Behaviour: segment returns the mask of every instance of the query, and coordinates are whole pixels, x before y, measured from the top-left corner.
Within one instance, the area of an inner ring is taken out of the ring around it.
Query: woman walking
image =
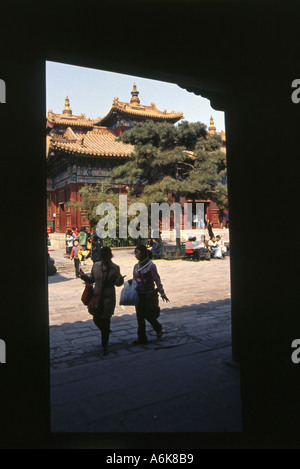
[[[111,318],[114,313],[116,302],[116,297],[115,286],[121,286],[124,282],[124,277],[121,275],[119,266],[112,262],[112,253],[110,247],[102,247],[100,253],[100,259],[95,261],[92,268],[90,276],[86,275],[81,275],[81,279],[88,283],[95,283],[92,302],[89,305],[89,310],[93,317],[94,323],[100,329],[101,334],[103,353],[104,356],[108,354],[108,346],[110,331]]]
[[[134,345],[147,343],[148,341],[146,333],[146,320],[151,324],[159,339],[162,335],[162,326],[157,319],[159,315],[158,295],[157,290],[161,295],[163,301],[169,302],[169,300],[166,296],[156,266],[151,259],[151,252],[148,251],[145,245],[138,245],[135,250],[135,255],[138,261],[133,270],[133,278],[137,284],[137,291],[139,298],[139,303],[136,307],[136,312],[138,327],[137,333],[138,337],[138,340],[134,341]],[[156,284],[156,290],[154,284]]]

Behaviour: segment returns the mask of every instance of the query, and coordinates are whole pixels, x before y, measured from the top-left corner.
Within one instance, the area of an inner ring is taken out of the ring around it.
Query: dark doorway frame
[[[254,446],[295,447],[299,446],[299,368],[291,360],[291,344],[299,335],[299,319],[298,278],[292,275],[289,257],[272,255],[278,243],[289,243],[290,230],[272,231],[271,249],[259,257],[259,270],[256,256],[244,258],[242,242],[244,212],[248,216],[257,204],[272,209],[274,202],[272,195],[279,189],[288,194],[291,204],[278,203],[275,212],[286,220],[295,220],[293,201],[297,200],[298,174],[298,136],[299,108],[291,100],[291,82],[300,75],[297,46],[299,7],[294,1],[261,4],[256,2],[174,2],[171,9],[167,1],[161,3],[158,16],[152,2],[145,2],[143,9],[135,1],[117,2],[112,5],[90,5],[83,23],[74,2],[72,9],[62,6],[58,12],[51,8],[38,22],[25,5],[16,12],[8,12],[6,26],[1,31],[4,44],[15,33],[7,50],[1,52],[2,78],[6,84],[6,102],[0,109],[2,120],[1,133],[4,156],[3,171],[7,175],[2,186],[2,200],[9,198],[12,209],[5,214],[4,224],[10,230],[10,241],[13,246],[19,246],[19,232],[15,228],[18,212],[18,227],[27,228],[35,235],[36,245],[21,281],[16,273],[16,266],[24,265],[18,254],[14,254],[12,263],[6,266],[3,276],[4,295],[10,306],[1,318],[0,331],[7,347],[7,363],[1,369],[1,402],[5,403],[1,418],[1,428],[5,429],[1,446],[14,448],[100,445],[97,436],[67,436],[63,438],[49,434],[49,376],[46,263],[46,220],[45,163],[41,155],[45,154],[45,102],[45,61],[50,60],[154,78],[174,83],[210,99],[214,108],[225,112],[226,122],[231,251],[233,331],[235,356],[241,365],[244,434],[238,437],[234,435],[191,437],[184,447],[247,447],[249,435]],[[150,445],[182,445],[182,438],[174,439],[166,435]],[[74,46],[72,41],[62,40],[71,31],[81,31]],[[122,436],[122,446],[144,447],[140,439],[125,442]],[[106,447],[116,447],[116,437],[113,442],[102,437],[100,444]],[[127,23],[126,40],[120,43],[119,33]],[[89,39],[101,29],[101,43]],[[190,47],[196,60],[192,63],[185,47]],[[143,23],[143,34],[131,25],[136,24]],[[251,200],[241,196],[245,191],[251,194]],[[22,132],[22,138],[16,138],[16,129]],[[99,17],[107,19],[100,28]],[[243,170],[247,160],[247,179]],[[262,230],[265,225],[258,221],[258,226]],[[120,52],[116,62],[115,50]],[[283,154],[286,164],[281,166]],[[28,30],[35,34],[29,38]]]

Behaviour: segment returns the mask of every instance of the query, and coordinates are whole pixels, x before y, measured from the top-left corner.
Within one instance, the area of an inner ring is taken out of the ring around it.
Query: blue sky
[[[68,95],[70,102],[70,107],[75,115],[85,114],[87,118],[93,118],[103,117],[109,112],[114,98],[118,97],[120,101],[129,102],[131,97],[132,83],[136,83],[141,104],[150,105],[152,101],[160,110],[182,112],[186,121],[191,122],[202,122],[208,126],[212,115],[217,131],[225,130],[224,113],[211,108],[209,100],[188,92],[174,84],[121,74],[52,62],[46,62],[46,110],[52,109],[54,112],[61,113],[64,107],[65,99]]]

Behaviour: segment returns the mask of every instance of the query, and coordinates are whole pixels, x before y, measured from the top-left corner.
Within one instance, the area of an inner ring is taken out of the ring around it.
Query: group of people
[[[115,287],[121,287],[124,283],[124,276],[121,276],[120,267],[112,261],[112,252],[110,248],[106,246],[99,248],[100,244],[97,241],[97,235],[93,235],[92,240],[93,244],[92,255],[93,266],[89,276],[80,270],[80,277],[85,283],[94,284],[93,295],[97,300],[91,313],[95,324],[101,332],[101,336],[103,355],[106,356],[108,352],[111,318],[114,313],[116,302],[116,294]],[[136,310],[137,324],[137,339],[134,343],[134,345],[147,343],[146,326],[146,320],[150,323],[156,333],[159,339],[162,335],[162,326],[158,320],[157,308],[158,300],[158,293],[160,293],[162,300],[168,302],[169,300],[164,291],[156,266],[152,260],[152,255],[145,245],[138,245],[135,249],[135,255],[138,262],[134,267],[133,272],[133,278],[127,281],[131,283],[134,279],[136,283],[136,289],[139,300]]]
[[[70,256],[75,241],[78,241],[78,243],[83,249],[84,250],[88,250],[90,249],[91,241],[91,234],[87,232],[85,227],[81,227],[79,230],[77,226],[76,228],[68,228],[66,234],[66,251]]]
[[[81,262],[84,264],[87,259],[91,256],[94,248],[94,252],[98,243],[101,247],[101,241],[97,235],[96,232],[90,233],[87,232],[85,227],[81,227],[80,229],[76,228],[69,228],[66,233],[66,252],[70,259],[74,260],[75,274],[78,279],[79,277],[79,271]]]
[[[216,235],[218,236],[213,236],[208,242],[208,247],[211,253],[211,257],[220,259],[225,258],[225,255],[227,251],[227,249],[220,235]]]
[[[205,255],[207,255],[211,258],[215,258],[224,259],[227,249],[220,235],[215,236],[214,233],[207,242],[204,235],[203,242],[198,242],[196,238],[191,236],[188,239],[185,244],[185,254],[189,255],[194,261],[198,261],[202,258],[205,258]]]
[[[228,209],[224,214],[224,211],[220,209],[218,217],[219,219],[219,228],[222,229],[224,228],[224,219],[225,221],[225,228],[228,228],[229,226],[229,216]]]
[[[115,288],[123,285],[125,276],[121,275],[120,267],[112,261],[113,256],[110,247],[101,245],[101,241],[96,232],[88,234],[84,227],[79,230],[73,229],[68,230],[66,237],[68,251],[70,259],[74,259],[76,277],[80,278],[87,284],[94,285],[92,300],[98,300],[93,302],[93,309],[89,309],[95,324],[101,333],[101,342],[104,356],[107,355],[110,332],[111,318],[113,316],[116,304],[116,292]],[[132,279],[128,280],[129,285],[135,280],[139,303],[136,305],[137,331],[137,338],[133,345],[148,343],[146,332],[146,320],[150,323],[158,338],[162,337],[162,324],[158,321],[159,313],[159,293],[163,301],[169,302],[164,290],[157,268],[152,260],[159,251],[160,247],[160,240],[150,238],[147,245],[139,244],[135,249],[135,256],[138,262],[134,265]],[[196,237],[190,237],[185,246],[185,251],[193,254],[194,260],[199,260],[203,250],[210,252],[211,257],[224,257],[226,249],[220,236],[212,235],[209,241],[197,242]],[[80,267],[80,260],[88,257],[90,256],[93,263],[90,274],[85,274]]]

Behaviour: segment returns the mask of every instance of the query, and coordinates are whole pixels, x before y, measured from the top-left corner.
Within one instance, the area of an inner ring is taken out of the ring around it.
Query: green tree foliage
[[[81,201],[78,206],[87,211],[87,216],[94,226],[97,222],[96,207],[102,202],[110,202],[118,208],[118,194],[112,190],[114,184],[119,184],[130,187],[127,193],[128,204],[138,201],[150,207],[151,203],[157,203],[179,201],[180,196],[186,196],[192,198],[210,199],[226,209],[227,205],[226,166],[226,155],[221,149],[221,137],[216,134],[209,134],[206,130],[206,126],[200,122],[194,123],[182,122],[175,126],[173,124],[148,121],[144,123],[138,123],[131,129],[125,132],[118,140],[134,145],[134,151],[125,163],[119,165],[111,170],[109,178],[98,186],[84,186],[80,191]]]
[[[95,228],[99,217],[96,212],[98,206],[102,203],[112,203],[116,207],[118,207],[118,201],[117,196],[114,192],[109,190],[110,184],[109,186],[108,181],[104,181],[96,185],[86,184],[82,187],[79,191],[80,200],[74,203],[75,208],[79,208],[81,210],[86,212],[86,217],[89,221],[91,225],[91,228]]]
[[[119,192],[114,190],[110,180],[105,180],[100,184],[94,185],[86,184],[79,190],[80,200],[74,203],[75,208],[78,208],[86,212],[86,218],[90,223],[92,229],[96,227],[98,222],[101,217],[97,213],[97,209],[101,203],[110,204],[114,207],[115,212],[110,211],[106,211],[102,214],[112,226],[114,223],[116,227],[116,235],[118,238],[119,232],[119,222],[120,218],[119,207]],[[136,198],[131,196],[127,196],[128,206],[135,202]],[[135,216],[133,215],[128,215],[128,224]]]
[[[130,187],[129,194],[140,198],[145,203],[149,204],[153,202],[168,202],[173,198],[182,195],[194,196],[198,198],[210,199],[223,206],[227,207],[226,172],[226,158],[224,153],[221,149],[221,137],[216,134],[209,134],[206,130],[206,126],[200,122],[194,123],[183,122],[176,126],[167,123],[141,122],[121,136],[119,140],[134,145],[135,149],[129,161],[113,170],[111,174],[111,180],[120,183],[127,183]]]

